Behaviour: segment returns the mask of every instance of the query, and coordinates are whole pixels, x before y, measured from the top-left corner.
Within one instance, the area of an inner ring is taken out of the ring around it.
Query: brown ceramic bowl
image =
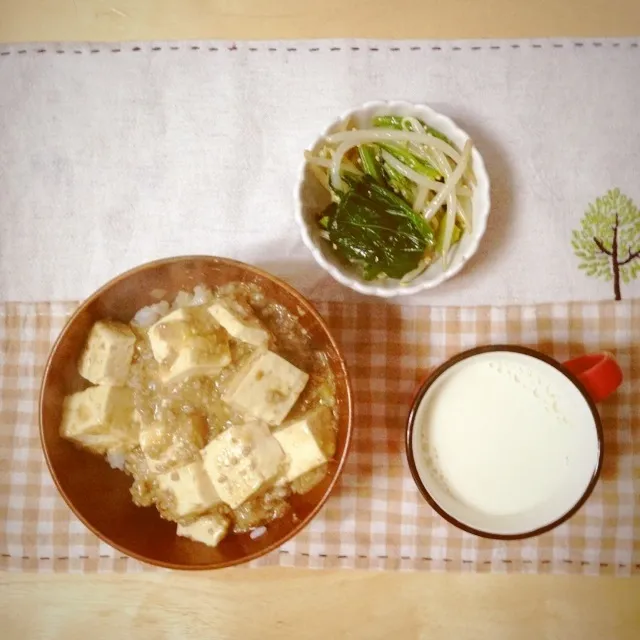
[[[40,396],[40,434],[45,457],[55,484],[71,510],[96,536],[125,554],[141,561],[168,568],[190,570],[217,569],[247,562],[276,549],[303,529],[321,509],[335,485],[345,462],[351,438],[353,409],[349,380],[344,360],[324,321],[310,303],[290,286],[257,268],[228,259],[203,256],[190,256],[161,260],[140,266],[119,276],[106,284],[81,305],[70,318],[52,349],[45,371]],[[162,519],[154,507],[143,508],[133,505],[129,491],[131,480],[123,472],[113,469],[99,456],[80,450],[59,435],[63,397],[88,385],[77,373],[77,363],[90,328],[96,320],[106,317],[128,322],[139,308],[158,302],[151,294],[154,290],[166,290],[166,299],[172,299],[179,290],[192,288],[197,284],[214,286],[234,281],[259,284],[267,296],[295,312],[304,311],[299,320],[310,333],[317,349],[327,352],[336,381],[339,420],[336,456],[328,474],[321,484],[305,495],[293,497],[289,514],[269,525],[265,534],[254,540],[247,534],[230,536],[214,549],[175,535],[175,524]]]

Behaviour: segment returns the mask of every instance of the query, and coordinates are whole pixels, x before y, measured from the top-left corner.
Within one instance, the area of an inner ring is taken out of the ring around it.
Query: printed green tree
[[[627,284],[640,273],[640,212],[631,199],[624,195],[617,188],[607,192],[603,197],[597,198],[595,202],[590,204],[582,219],[580,228],[572,232],[572,246],[576,255],[581,261],[579,266],[587,275],[613,282],[615,300],[621,300],[621,281]]]

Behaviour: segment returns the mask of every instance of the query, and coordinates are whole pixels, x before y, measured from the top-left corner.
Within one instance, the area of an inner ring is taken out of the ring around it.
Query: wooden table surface
[[[277,569],[250,570],[238,569],[193,576],[169,573],[142,575],[50,575],[0,574],[0,633],[4,639],[48,638],[201,638],[266,639],[273,638],[414,638],[547,640],[640,638],[640,580],[584,577],[335,571],[312,571]],[[0,0],[0,42],[223,38],[370,37],[393,38],[452,38],[475,37],[610,36],[640,35],[640,4],[639,0],[449,0],[440,3],[415,0],[178,0]]]

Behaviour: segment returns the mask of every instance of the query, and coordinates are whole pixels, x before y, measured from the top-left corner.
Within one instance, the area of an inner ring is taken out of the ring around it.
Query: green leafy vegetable
[[[363,278],[368,281],[373,280],[379,276],[383,271],[383,267],[380,263],[372,264],[363,263],[361,264],[362,274]]]
[[[336,203],[340,202],[345,193],[358,184],[362,177],[354,174],[345,172],[341,174],[342,180],[345,185],[344,190],[339,190],[333,187],[329,179],[329,190],[331,194],[332,200],[335,204]]]
[[[432,242],[433,238],[433,230],[427,221],[418,213],[414,212],[407,202],[387,189],[368,180],[364,180],[359,186],[367,189],[367,193],[370,198],[377,199],[386,204],[390,213],[397,211],[396,215],[402,215],[412,220],[427,242]]]
[[[424,159],[420,158],[407,149],[399,144],[394,144],[380,143],[379,146],[413,170],[433,180],[437,180],[442,177],[439,171]]]
[[[445,142],[450,145],[453,149],[459,150],[457,146],[446,136],[438,130],[430,126],[426,126],[426,132],[431,135]]]
[[[394,192],[400,195],[405,201],[409,202],[413,201],[414,195],[414,187],[411,181],[387,163],[383,161],[382,168],[386,185]]]
[[[403,117],[395,116],[378,116],[373,118],[373,125],[376,127],[386,128],[411,130]],[[440,139],[456,149],[458,149],[456,145],[446,136],[436,129],[428,125],[422,121],[418,120],[428,134]]]
[[[372,145],[364,145],[359,145],[358,150],[363,171],[377,181],[382,182],[382,176],[379,169],[379,165],[376,156],[376,148]]]
[[[375,127],[398,129],[403,129],[403,123],[402,125],[403,118],[398,116],[375,116],[372,122]]]
[[[392,278],[401,278],[407,273],[417,268],[421,260],[434,244],[433,232],[429,224],[400,198],[368,177],[366,177],[344,195],[330,217],[328,227],[330,241],[344,258],[359,265],[364,278],[371,279],[383,273]]]
[[[319,219],[318,223],[320,227],[326,230],[328,227],[330,219],[330,214],[329,216],[330,211],[325,210],[324,215]],[[335,208],[335,202],[328,206],[331,207]]]
[[[442,256],[443,247],[444,243],[445,227],[446,227],[444,217],[443,218],[440,223],[436,232],[435,253]],[[456,222],[453,228],[452,236],[451,241],[451,246],[455,245],[461,239],[462,231]]]

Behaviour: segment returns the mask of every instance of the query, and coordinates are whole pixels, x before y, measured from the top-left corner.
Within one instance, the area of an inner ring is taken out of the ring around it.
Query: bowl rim
[[[426,280],[416,284],[402,284],[398,282],[394,287],[382,287],[371,284],[350,275],[342,268],[330,262],[324,255],[313,239],[307,223],[303,215],[304,207],[303,191],[308,163],[304,157],[299,166],[294,192],[294,214],[303,242],[312,255],[318,265],[339,283],[361,294],[387,298],[413,295],[436,287],[452,278],[462,270],[477,252],[485,234],[491,209],[491,183],[484,159],[474,143],[472,150],[474,171],[479,179],[476,189],[483,183],[483,199],[486,203],[486,213],[478,220],[474,220],[474,240],[463,260],[449,268],[434,279]],[[344,111],[336,118],[317,136],[306,150],[314,148],[321,139],[330,134],[332,129],[339,123],[359,113],[375,109],[405,109],[425,113],[431,118],[445,123],[447,127],[466,138],[471,139],[470,135],[451,118],[437,111],[425,103],[396,100],[374,100],[365,102],[358,106]]]
[[[343,471],[352,443],[354,415],[353,390],[345,359],[327,324],[311,302],[292,286],[279,278],[257,267],[229,258],[199,254],[197,255],[185,255],[158,259],[138,265],[110,279],[81,303],[68,318],[50,350],[42,376],[38,398],[38,415],[40,443],[47,467],[59,494],[72,512],[97,538],[127,556],[140,562],[163,568],[188,571],[198,571],[215,570],[245,564],[270,553],[280,547],[299,533],[312,521],[324,506],[334,490]],[[70,327],[84,310],[115,284],[139,272],[170,264],[194,260],[212,260],[223,265],[239,267],[253,274],[270,280],[286,291],[296,299],[321,327],[327,336],[330,344],[338,355],[341,371],[344,378],[346,390],[346,409],[347,415],[344,451],[336,466],[334,474],[322,497],[306,517],[295,524],[287,534],[260,550],[238,559],[206,564],[190,565],[164,561],[148,557],[142,553],[132,552],[123,546],[114,542],[90,524],[78,510],[61,486],[45,443],[43,406],[46,385],[53,366],[53,358],[59,346]]]
[[[580,380],[557,360],[535,349],[513,344],[496,344],[475,347],[461,352],[448,359],[429,374],[425,380],[420,384],[412,402],[405,429],[405,452],[411,475],[421,495],[435,511],[447,521],[463,531],[483,538],[504,541],[525,539],[535,537],[552,530],[570,519],[585,503],[591,495],[600,477],[603,463],[604,449],[604,438],[601,418],[593,400]],[[418,472],[413,449],[413,436],[415,429],[415,421],[420,404],[428,390],[442,374],[458,363],[477,355],[491,352],[510,352],[531,356],[553,367],[571,381],[582,395],[593,416],[598,446],[598,459],[590,480],[581,495],[571,508],[550,523],[524,532],[508,534],[500,534],[473,527],[461,521],[442,507],[430,493]]]

